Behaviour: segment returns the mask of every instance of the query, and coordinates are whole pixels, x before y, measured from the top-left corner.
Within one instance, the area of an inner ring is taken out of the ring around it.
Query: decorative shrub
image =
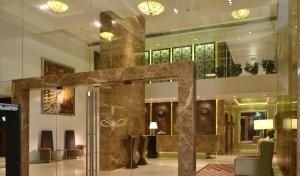
[[[216,74],[218,78],[226,77],[225,76],[226,70],[226,67],[222,66],[218,67],[216,69]]]
[[[239,76],[242,72],[242,68],[241,64],[233,64],[231,67],[230,72],[230,76],[234,77]]]
[[[264,70],[266,74],[270,74],[275,73],[275,67],[276,69],[274,60],[263,60],[262,63],[263,70]]]
[[[244,70],[249,73],[253,75],[256,75],[258,73],[259,63],[255,62],[252,64],[248,62],[247,62],[245,67]]]

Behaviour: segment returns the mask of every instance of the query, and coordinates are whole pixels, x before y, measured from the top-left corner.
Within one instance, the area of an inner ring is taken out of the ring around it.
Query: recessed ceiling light
[[[116,24],[116,21],[114,20],[112,20],[112,24]]]
[[[69,9],[68,5],[58,0],[49,0],[47,3],[48,7],[52,10],[56,12],[61,13],[65,12]]]
[[[178,11],[175,7],[173,10],[175,14],[178,14]]]
[[[252,34],[251,30],[249,33],[248,31],[248,34]]]
[[[199,39],[195,38],[194,41],[197,41]]]
[[[101,27],[101,23],[99,21],[95,21],[94,24],[97,28],[100,28]]]
[[[246,9],[242,9],[234,10],[232,11],[231,14],[234,19],[238,19],[239,20],[247,18],[250,14],[250,10],[245,8]]]
[[[49,9],[48,5],[47,4],[43,4],[39,6],[39,9],[44,11]]]
[[[232,97],[236,98],[236,96],[234,96]]]
[[[160,46],[159,42],[157,45],[156,43],[156,46]]]
[[[161,3],[154,1],[144,1],[138,4],[138,8],[143,14],[153,16],[158,15],[164,12],[164,7]]]

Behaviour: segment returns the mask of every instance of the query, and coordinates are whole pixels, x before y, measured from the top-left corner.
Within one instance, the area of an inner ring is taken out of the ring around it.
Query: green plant
[[[230,72],[230,76],[231,76],[235,77],[240,75],[242,72],[242,68],[241,64],[233,64],[231,67]]]
[[[258,73],[259,63],[255,62],[251,63],[247,62],[245,67],[244,70],[249,73],[253,75],[256,75]]]
[[[226,76],[226,67],[222,66],[218,67],[216,69],[216,74],[218,78],[221,78]]]
[[[274,60],[263,60],[262,63],[263,70],[267,73],[265,74],[271,74],[275,72],[275,64]]]

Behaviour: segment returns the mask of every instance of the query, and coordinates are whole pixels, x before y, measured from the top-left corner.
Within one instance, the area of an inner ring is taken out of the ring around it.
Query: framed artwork
[[[61,64],[46,58],[42,58],[42,74],[43,76],[47,76],[55,74],[62,74],[71,73],[75,73],[75,68],[67,66],[68,65]]]
[[[57,89],[52,89],[42,90],[41,95],[41,110],[43,114],[54,114],[67,115],[74,116],[75,114],[75,88],[63,87],[65,88]],[[42,58],[42,72],[43,76],[53,75],[56,74],[60,74],[75,73],[75,68],[70,67],[53,61],[45,58]]]

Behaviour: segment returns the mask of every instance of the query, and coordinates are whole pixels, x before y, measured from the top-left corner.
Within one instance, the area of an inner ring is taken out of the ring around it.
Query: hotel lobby
[[[298,118],[297,114],[298,104],[298,39],[297,17],[299,5],[296,0],[156,0],[149,1],[137,0],[87,0],[0,0],[0,176],[183,176],[226,176],[241,175],[274,176],[293,176],[299,174],[297,160],[300,156],[297,148]]]

